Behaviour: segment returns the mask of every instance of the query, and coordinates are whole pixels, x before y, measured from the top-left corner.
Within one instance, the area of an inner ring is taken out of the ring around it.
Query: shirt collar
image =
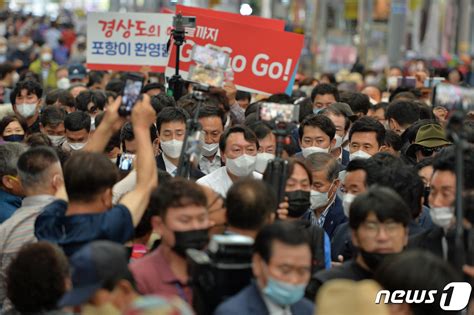
[[[177,168],[171,161],[167,159],[166,155],[163,153],[162,155],[165,166],[167,172],[173,176],[173,174],[177,169]]]
[[[50,195],[34,195],[36,196],[32,196],[24,198],[22,203],[22,207],[41,206],[45,204],[49,204],[50,203],[56,199],[54,196]]]

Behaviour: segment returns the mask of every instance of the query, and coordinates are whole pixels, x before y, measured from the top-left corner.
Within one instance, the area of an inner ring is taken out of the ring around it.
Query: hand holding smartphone
[[[122,94],[122,103],[119,109],[119,114],[122,116],[129,116],[134,106],[138,100],[144,83],[144,78],[138,75],[128,74],[125,79],[125,83]]]

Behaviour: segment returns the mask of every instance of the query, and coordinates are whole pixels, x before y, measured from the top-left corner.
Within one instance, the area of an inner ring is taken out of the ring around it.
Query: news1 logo
[[[400,304],[404,303],[411,304],[418,304],[423,303],[430,304],[435,302],[435,298],[437,294],[441,294],[440,303],[441,310],[452,311],[459,311],[465,309],[468,305],[471,294],[472,288],[470,284],[466,282],[451,282],[443,288],[442,292],[438,293],[438,290],[396,290],[392,292],[385,290],[380,290],[377,294],[375,301],[376,304],[385,303]],[[382,296],[384,297],[382,301]]]

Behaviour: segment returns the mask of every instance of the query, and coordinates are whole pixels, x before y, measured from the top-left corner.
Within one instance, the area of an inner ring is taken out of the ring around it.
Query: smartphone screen
[[[122,114],[129,115],[131,112],[133,107],[137,101],[143,86],[143,79],[138,77],[127,77],[126,79],[122,97],[122,105],[120,111]]]
[[[270,122],[273,121],[283,122],[287,123],[298,122],[299,116],[299,105],[287,104],[267,103],[265,102],[260,104],[259,112],[261,120]]]
[[[128,153],[123,153],[120,157],[120,158],[118,162],[118,168],[122,171],[126,171],[124,172],[131,171],[133,168],[133,163],[136,155]]]
[[[194,45],[192,53],[192,59],[198,63],[204,65],[213,69],[220,69],[224,70],[227,69],[229,61],[229,55],[222,51],[204,46]]]

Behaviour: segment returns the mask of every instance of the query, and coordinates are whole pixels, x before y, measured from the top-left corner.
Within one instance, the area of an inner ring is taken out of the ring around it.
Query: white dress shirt
[[[217,150],[217,152],[212,160],[210,160],[206,157],[205,156],[201,156],[199,163],[200,170],[205,174],[209,174],[223,166],[222,165],[222,161],[221,157],[220,150]]]
[[[163,152],[162,156],[165,165],[166,171],[167,172],[174,178],[177,172],[177,166],[176,166],[168,159],[167,158],[165,154]]]
[[[224,197],[227,195],[227,191],[229,190],[233,183],[233,182],[229,175],[225,166],[223,166],[209,174],[197,180],[198,184],[210,187],[210,188]],[[253,178],[260,179],[264,176],[263,175],[256,172],[253,172],[252,175]]]

